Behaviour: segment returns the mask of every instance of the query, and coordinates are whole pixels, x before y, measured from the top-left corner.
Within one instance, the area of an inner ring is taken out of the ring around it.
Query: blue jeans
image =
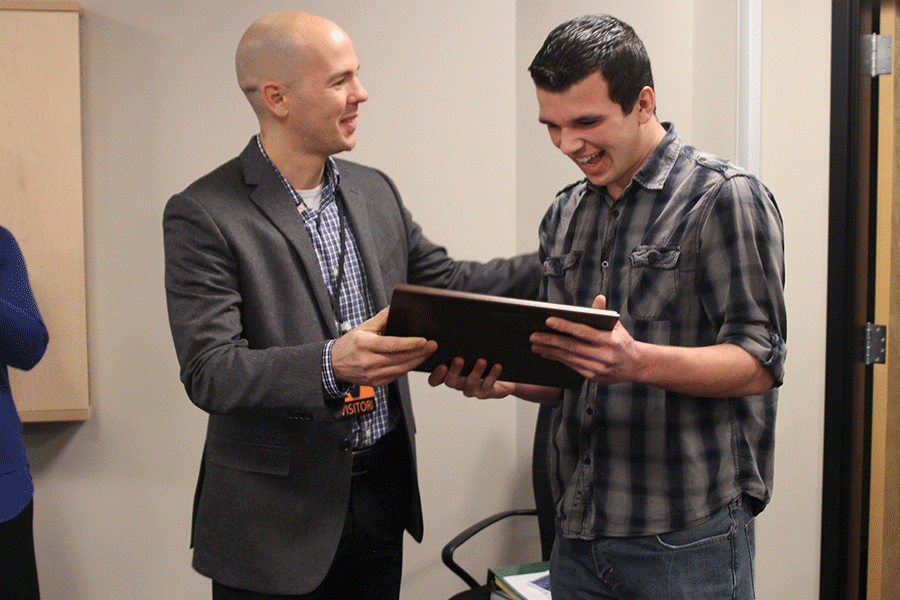
[[[558,525],[550,562],[551,580],[551,594],[554,600],[583,600],[588,598],[626,600],[750,600],[754,599],[753,572],[754,545],[753,514],[747,504],[738,499],[714,514],[705,522],[693,528],[654,536],[631,538],[600,538],[593,540],[576,540],[564,538]]]

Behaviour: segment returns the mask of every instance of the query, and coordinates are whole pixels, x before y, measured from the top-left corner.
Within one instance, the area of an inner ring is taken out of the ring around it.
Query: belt
[[[398,454],[399,432],[399,428],[395,426],[392,430],[382,436],[372,445],[366,448],[352,451],[352,468],[351,472],[352,476],[361,475],[373,471],[379,466],[381,462],[388,461],[388,462]]]
[[[352,469],[351,473],[353,476],[365,474],[372,470],[377,466],[380,449],[377,442],[372,446],[352,452]]]

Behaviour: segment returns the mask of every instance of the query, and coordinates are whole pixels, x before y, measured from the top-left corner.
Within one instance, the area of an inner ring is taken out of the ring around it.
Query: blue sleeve
[[[23,256],[19,247],[11,233],[0,226],[0,363],[23,370],[28,370],[35,366],[43,356],[48,342],[48,332],[40,314],[30,286]]]

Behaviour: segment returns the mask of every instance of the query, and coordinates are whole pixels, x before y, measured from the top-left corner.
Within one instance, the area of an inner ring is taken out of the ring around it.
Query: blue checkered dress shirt
[[[333,160],[329,158],[326,162],[323,180],[322,198],[318,210],[308,208],[294,188],[273,164],[283,183],[296,204],[314,246],[326,288],[333,294],[340,255],[340,217],[337,203],[340,192],[340,175]],[[335,322],[339,329],[343,323],[355,327],[375,315],[375,310],[353,232],[345,217],[345,258],[339,296],[340,319],[335,315]],[[355,450],[371,446],[394,426],[396,419],[389,411],[388,386],[383,386],[375,389],[375,411],[365,414],[352,416],[352,442]],[[327,399],[336,400],[344,397],[349,387],[337,385],[331,365],[331,350],[335,340],[330,340],[324,349],[322,359],[323,385]],[[262,154],[268,158],[257,135],[258,144]]]

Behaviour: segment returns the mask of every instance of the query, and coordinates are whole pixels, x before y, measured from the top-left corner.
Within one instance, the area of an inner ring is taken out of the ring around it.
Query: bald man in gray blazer
[[[413,413],[406,373],[436,349],[433,341],[382,336],[390,294],[395,284],[409,283],[520,297],[537,297],[540,267],[535,254],[481,263],[451,260],[443,248],[429,241],[406,209],[392,181],[382,172],[330,156],[353,148],[359,105],[369,97],[357,77],[358,64],[349,39],[336,24],[312,15],[291,12],[267,15],[250,26],[239,44],[236,61],[238,81],[259,119],[260,129],[241,154],[170,198],[164,212],[165,278],[170,324],[185,387],[191,400],[210,415],[195,499],[192,538],[195,569],[213,580],[213,598],[398,598],[404,529],[420,542],[424,528],[416,474]],[[374,411],[344,416],[347,403],[365,393]]]

